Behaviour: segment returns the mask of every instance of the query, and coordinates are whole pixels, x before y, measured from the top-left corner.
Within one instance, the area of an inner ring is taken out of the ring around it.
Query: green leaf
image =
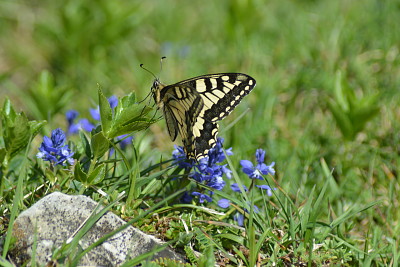
[[[348,140],[353,140],[359,132],[363,130],[365,126],[372,118],[378,114],[380,109],[378,105],[379,93],[358,98],[356,96],[353,89],[349,87],[348,83],[343,79],[340,71],[337,71],[334,89],[334,99],[330,99],[328,102],[328,106],[344,138]]]
[[[79,162],[77,162],[76,166],[75,164],[74,173],[74,177],[76,180],[81,182],[81,183],[86,185],[87,179],[87,174],[82,171],[81,166]]]
[[[87,179],[87,183],[91,185],[94,185],[100,183],[105,177],[106,172],[106,168],[105,164],[101,164],[95,168],[88,176]]]
[[[7,150],[3,147],[4,148],[0,148],[0,166],[2,165],[7,153]]]
[[[14,121],[16,116],[16,113],[12,105],[10,100],[7,97],[3,105],[3,114],[2,118],[6,118],[11,121]],[[3,128],[5,122],[3,120]]]
[[[92,152],[90,144],[87,138],[83,132],[84,131],[80,131],[79,133],[81,141],[84,147],[85,153],[88,158],[91,158],[92,154]]]
[[[230,240],[239,244],[244,244],[244,240],[245,241],[243,237],[235,234],[225,233],[223,234],[217,235],[221,238],[229,239]]]
[[[2,125],[4,146],[7,153],[7,162],[13,158],[13,157],[27,146],[30,138],[35,136],[40,130],[46,122],[44,121],[28,121],[28,119],[24,113],[16,113],[9,99],[6,98],[1,111],[1,119]],[[2,162],[6,158],[3,158]]]
[[[105,136],[109,137],[109,132],[111,128],[112,122],[112,110],[109,103],[107,98],[105,97],[100,88],[98,90],[99,102],[99,106],[101,121],[102,129],[103,131]]]
[[[32,138],[36,136],[41,129],[42,129],[45,124],[47,124],[47,121],[43,120],[42,121],[38,121],[32,120],[34,121],[29,121],[30,134],[32,135]]]
[[[99,133],[94,134],[91,139],[91,146],[94,156],[94,158],[99,158],[103,156],[108,150],[110,146],[108,139],[103,135],[103,132],[99,132]]]
[[[199,265],[197,266],[206,267],[211,266],[215,266],[215,259],[214,252],[214,248],[213,246],[209,246],[204,250],[204,254],[202,256],[199,260]]]
[[[342,74],[340,70],[339,69],[336,73],[335,85],[334,88],[335,98],[337,103],[343,111],[348,111],[349,109],[349,104],[347,101],[347,99],[344,94],[343,87]]]
[[[141,106],[136,103],[135,93],[132,93],[127,96],[123,97],[119,102],[115,110],[114,118],[111,129],[108,133],[107,137],[112,138],[125,134],[127,134],[144,129],[148,127],[157,120],[151,118],[146,116],[153,108],[146,106]]]
[[[119,124],[114,128],[110,131],[109,136],[110,138],[114,138],[121,135],[126,134],[127,134],[145,129],[155,122],[155,120],[151,121],[144,119],[145,120],[140,119],[129,123],[127,124]]]
[[[20,151],[27,146],[29,141],[30,135],[28,120],[24,113],[16,114],[15,121],[8,121],[8,129],[5,129],[7,133],[4,137],[5,146],[7,150],[10,159],[16,155]]]
[[[28,108],[30,114],[31,114],[36,118],[50,120],[53,116],[61,111],[66,105],[70,103],[69,99],[70,100],[73,94],[73,92],[70,88],[57,86],[57,84],[52,73],[44,69],[40,74],[37,80],[32,85],[28,90],[24,90],[20,92],[22,97],[24,98],[25,104]]]

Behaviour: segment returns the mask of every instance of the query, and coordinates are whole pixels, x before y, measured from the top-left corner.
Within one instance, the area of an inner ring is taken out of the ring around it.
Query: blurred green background
[[[74,108],[89,118],[88,109],[97,106],[97,87],[99,83],[106,96],[116,95],[120,97],[134,90],[141,100],[149,93],[153,78],[138,66],[141,63],[158,75],[163,83],[169,84],[203,74],[221,72],[243,72],[257,79],[257,87],[221,125],[221,136],[226,139],[225,146],[234,148],[233,163],[238,165],[240,159],[253,157],[256,147],[266,149],[268,161],[276,161],[276,178],[282,187],[300,203],[307,198],[314,185],[320,188],[325,180],[319,161],[324,158],[336,179],[330,188],[331,214],[340,214],[350,206],[361,206],[378,199],[381,204],[359,215],[349,228],[354,236],[364,239],[367,231],[372,231],[376,242],[400,235],[399,219],[400,103],[400,1],[394,0],[325,0],[291,1],[287,0],[153,1],[70,0],[66,1],[2,1],[0,5],[0,95],[2,100],[6,95],[32,118],[49,120],[48,129],[65,126],[64,112]],[[148,154],[156,146],[167,158],[173,148],[162,121],[145,133],[154,135]],[[159,75],[159,61],[161,56],[167,56]],[[223,130],[245,112],[244,116],[228,130]]]

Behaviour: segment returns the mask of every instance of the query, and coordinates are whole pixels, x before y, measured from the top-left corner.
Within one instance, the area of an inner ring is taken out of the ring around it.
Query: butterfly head
[[[151,91],[154,99],[157,105],[161,108],[162,103],[161,98],[161,90],[166,86],[160,82],[159,79],[156,78],[153,83],[152,88],[151,86]]]

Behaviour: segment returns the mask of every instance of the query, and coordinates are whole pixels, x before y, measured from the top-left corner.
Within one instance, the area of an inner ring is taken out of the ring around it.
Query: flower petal
[[[259,164],[263,163],[264,162],[265,154],[266,154],[265,150],[261,149],[257,149],[256,152],[256,159]]]
[[[112,95],[112,96],[108,98],[108,101],[112,110],[113,109],[118,105],[118,98],[114,95]]]
[[[236,183],[234,183],[231,185],[231,189],[235,192],[241,192],[241,190],[238,184]],[[247,192],[248,190],[246,186],[244,185],[243,184],[244,191]]]
[[[230,205],[230,201],[227,199],[220,199],[217,204],[219,207],[224,208],[228,208]]]
[[[249,176],[253,175],[254,169],[253,163],[248,160],[241,160],[240,163],[241,164],[243,168],[242,169],[243,172]]]

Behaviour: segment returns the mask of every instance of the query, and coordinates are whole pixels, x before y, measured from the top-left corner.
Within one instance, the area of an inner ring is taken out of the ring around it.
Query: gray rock
[[[23,264],[31,259],[32,251],[36,234],[36,262],[43,265],[50,261],[53,250],[59,247],[72,236],[81,225],[91,214],[97,205],[96,202],[85,196],[71,196],[56,192],[45,197],[39,201],[30,208],[19,215],[14,224],[13,234],[16,238],[16,242],[9,254],[13,262],[19,265]],[[78,265],[93,266],[116,266],[128,260],[136,257],[150,251],[164,243],[150,235],[145,234],[136,228],[130,226],[93,249],[82,258]],[[126,222],[111,212],[106,212],[94,225],[79,241],[79,245],[82,249],[86,249],[90,245],[106,234],[122,226]],[[182,261],[183,257],[172,250],[168,248],[152,256],[155,258],[169,258],[175,260]]]

